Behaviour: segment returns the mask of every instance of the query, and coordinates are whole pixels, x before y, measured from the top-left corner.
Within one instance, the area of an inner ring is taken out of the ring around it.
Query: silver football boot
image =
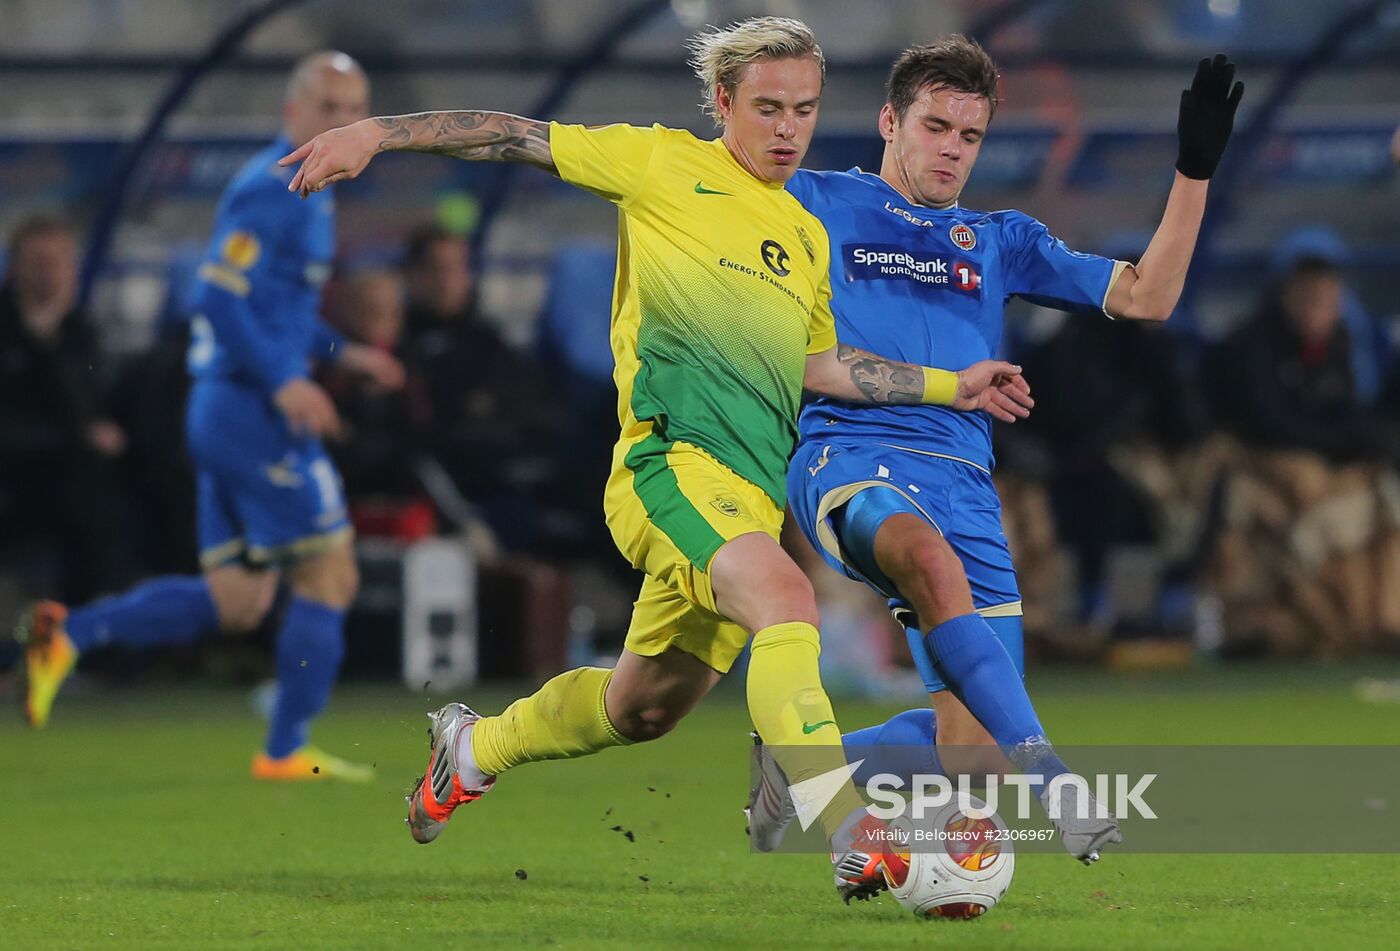
[[[752,732],[751,775],[757,776],[744,811],[747,821],[747,832],[754,850],[762,852],[773,852],[779,847],[788,828],[797,815],[785,772],[757,733]],[[838,895],[848,904],[852,899],[867,900],[887,887],[879,856],[856,848],[831,853],[835,885]]]
[[[494,785],[495,777],[486,777],[482,784],[472,787],[462,784],[456,750],[458,738],[463,730],[471,727],[481,717],[463,704],[454,702],[446,705],[437,711],[429,714],[430,759],[425,775],[419,779],[412,793],[407,798],[408,814],[405,820],[415,841],[421,844],[432,842],[441,832],[453,812],[458,806],[477,800]]]

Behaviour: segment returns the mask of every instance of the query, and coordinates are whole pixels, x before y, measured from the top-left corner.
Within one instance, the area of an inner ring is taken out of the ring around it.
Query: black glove
[[[1190,88],[1181,94],[1178,128],[1179,150],[1176,168],[1187,178],[1202,180],[1209,179],[1214,173],[1230,137],[1235,113],[1243,95],[1243,83],[1237,83],[1231,88],[1235,68],[1223,54],[1217,54],[1213,60],[1203,59],[1199,64]]]

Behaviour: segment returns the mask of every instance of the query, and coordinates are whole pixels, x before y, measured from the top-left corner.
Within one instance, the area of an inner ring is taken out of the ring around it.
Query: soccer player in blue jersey
[[[278,167],[276,159],[321,132],[363,118],[368,112],[368,82],[357,62],[341,52],[321,52],[305,58],[291,75],[284,105],[282,135],[248,162],[229,185],[218,207],[214,233],[200,273],[189,363],[195,379],[187,411],[187,440],[196,467],[202,576],[157,578],[117,596],[69,610],[56,602],[37,603],[21,620],[18,633],[26,648],[26,717],[36,728],[46,724],[56,692],[81,653],[101,645],[140,647],[187,642],[208,631],[252,631],[271,609],[281,573],[290,575],[291,596],[276,639],[278,692],[265,747],[253,760],[256,779],[369,778],[368,768],[329,756],[308,746],[307,726],[328,701],[343,653],[343,619],[359,584],[340,480],[320,440],[338,432],[338,416],[327,394],[308,376],[313,362],[335,362],[389,389],[403,384],[403,368],[390,355],[344,340],[319,320],[318,309],[334,251],[334,200],[328,192],[303,201],[286,190],[292,173]]]
[[[1099,309],[1112,318],[1165,321],[1178,302],[1204,210],[1208,182],[1226,146],[1242,91],[1225,56],[1201,62],[1191,87],[1181,95],[1177,171],[1160,224],[1137,265],[1071,251],[1035,219],[1016,211],[981,212],[958,204],[997,103],[997,71],[981,46],[959,35],[907,50],[895,62],[878,124],[885,146],[880,172],[798,172],[786,185],[824,224],[830,237],[833,304],[840,346],[887,354],[905,362],[952,368],[997,355],[1006,300],[1015,295],[1065,309]],[[960,413],[934,406],[858,406],[823,397],[806,406],[788,479],[790,504],[800,528],[829,564],[888,597],[932,699],[932,710],[913,711],[843,738],[849,752],[880,772],[880,747],[927,750],[923,764],[890,772],[995,772],[1009,763],[1018,771],[1051,777],[1067,771],[1048,740],[1024,687],[1020,596],[993,483],[990,418],[983,412]],[[1103,845],[1121,840],[1115,819],[1056,822],[1070,853],[1089,863]],[[759,784],[750,803],[751,836],[759,849],[774,848],[791,809]],[[783,786],[760,745],[755,754],[769,785]]]

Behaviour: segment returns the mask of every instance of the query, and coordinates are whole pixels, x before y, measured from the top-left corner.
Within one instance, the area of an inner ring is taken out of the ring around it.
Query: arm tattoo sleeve
[[[849,368],[851,381],[868,402],[883,404],[917,404],[922,402],[924,387],[923,371],[921,367],[890,360],[845,344],[838,344],[837,353],[838,360]]]
[[[474,161],[513,161],[531,164],[551,172],[556,172],[549,143],[549,123],[504,113],[483,111],[445,111],[373,119],[384,134],[378,146],[380,151],[392,149],[431,152]]]

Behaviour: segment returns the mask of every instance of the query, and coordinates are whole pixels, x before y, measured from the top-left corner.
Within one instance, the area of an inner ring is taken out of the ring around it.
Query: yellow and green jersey
[[[563,180],[606,198],[619,207],[619,248],[611,330],[623,440],[647,436],[697,445],[762,490],[780,507],[785,503],[785,469],[794,445],[806,355],[830,349],[836,342],[830,305],[829,246],[824,227],[779,184],[761,182],[740,166],[720,140],[703,140],[680,130],[614,125],[595,128],[554,123],[549,137],[554,162]]]

